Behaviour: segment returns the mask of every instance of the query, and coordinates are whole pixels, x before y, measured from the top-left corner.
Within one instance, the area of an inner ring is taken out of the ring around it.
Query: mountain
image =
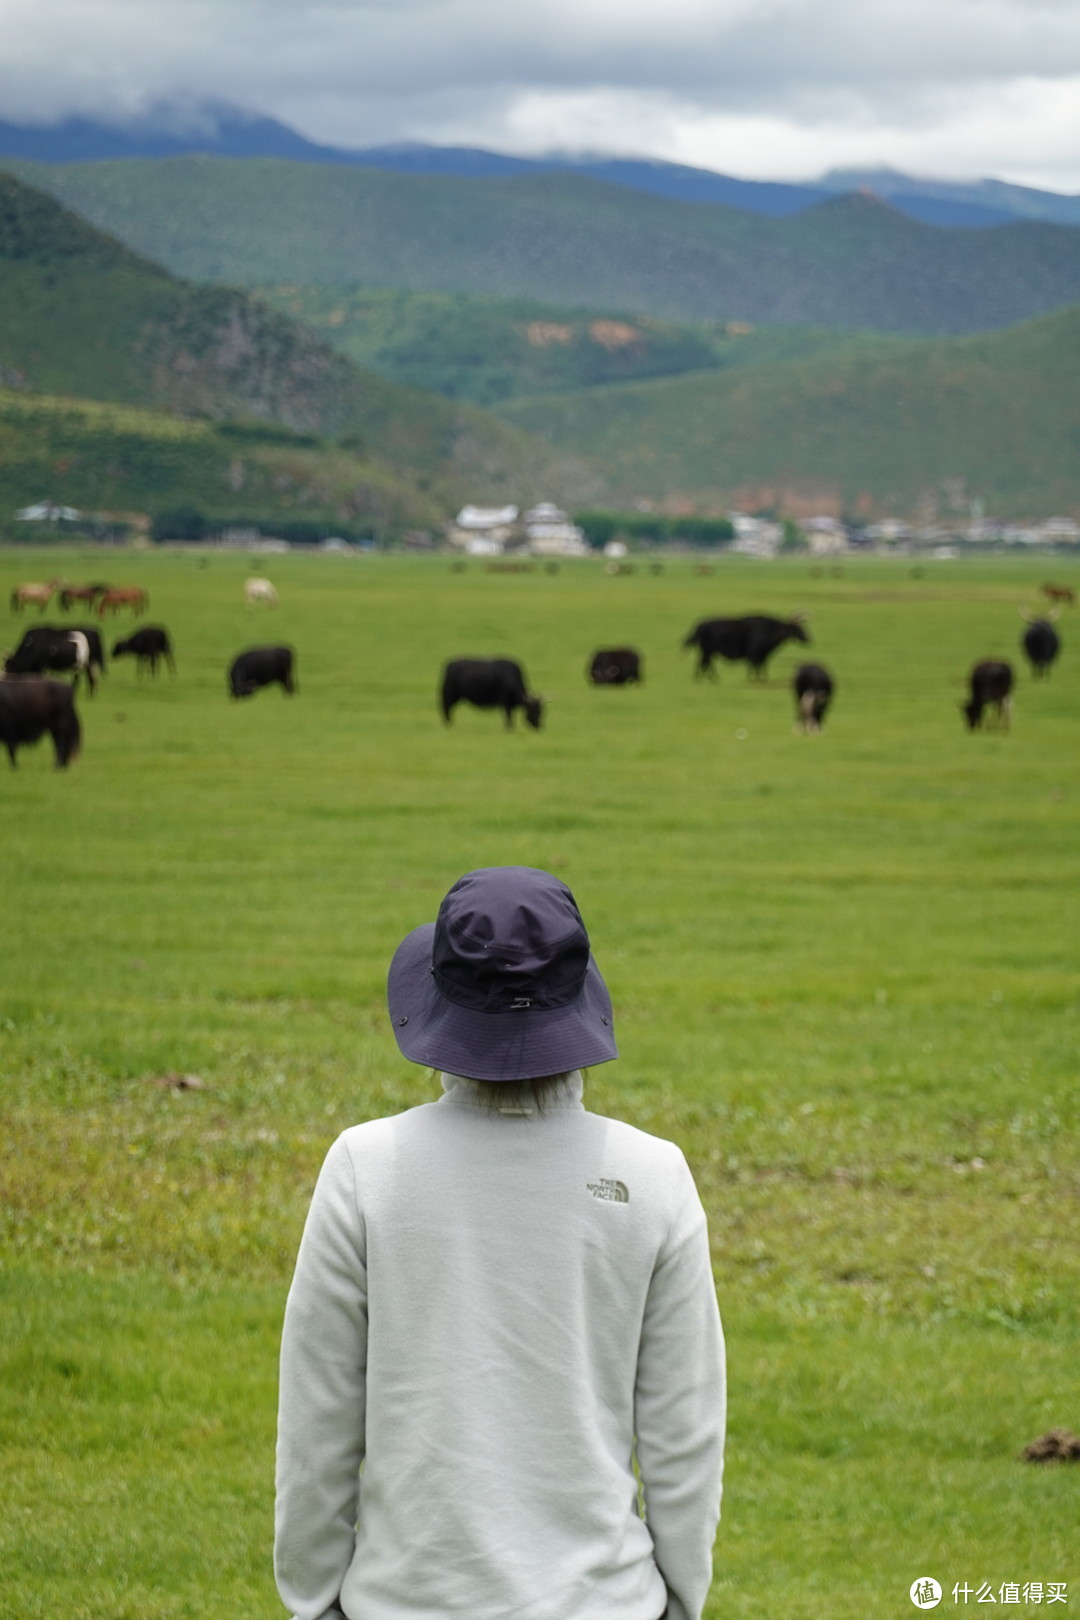
[[[188,106],[160,104],[139,117],[117,125],[86,117],[70,117],[50,125],[26,125],[0,120],[0,157],[47,163],[95,162],[128,158],[158,158],[200,153],[234,157],[279,157],[300,161],[356,163],[356,154],[313,143],[281,122],[224,104],[210,102]]]
[[[944,231],[912,221],[871,196],[836,196],[790,219],[767,219],[738,210],[675,201],[567,173],[472,179],[291,163],[278,159],[183,158],[58,166],[10,164],[11,168],[137,251],[161,259],[175,273],[204,281],[398,288],[539,301],[573,308],[594,305],[599,287],[608,307],[675,321],[748,321],[756,324],[828,326],[933,334],[1004,326],[1080,299],[1080,232],[1046,224],[1007,225],[988,231]]]
[[[360,364],[392,380],[487,406],[509,399],[702,370],[758,364],[860,346],[866,336],[824,328],[751,327],[738,323],[680,323],[630,316],[607,307],[568,309],[527,300],[481,299],[449,294],[292,285],[256,289],[263,300],[312,327],[325,341]]]
[[[840,194],[867,190],[908,212],[914,202],[922,209],[935,205],[947,210],[956,207],[970,208],[993,216],[996,222],[1007,216],[1019,220],[1034,220],[1075,226],[1080,225],[1080,196],[1055,193],[992,179],[955,182],[912,177],[891,169],[836,169],[829,171],[817,184],[823,190]],[[915,217],[928,218],[925,212]]]
[[[958,509],[966,513],[970,500],[980,499],[989,515],[1021,518],[1080,512],[1080,306],[1002,332],[946,340],[864,341],[858,350],[507,403],[501,414],[559,448],[571,446],[603,467],[621,502],[685,499],[703,506],[777,506],[805,517],[816,510],[874,514]]]
[[[354,156],[366,166],[413,174],[438,174],[478,178],[500,175],[566,171],[645,193],[687,202],[717,204],[773,218],[791,217],[825,200],[839,188],[825,185],[739,179],[716,172],[654,159],[549,155],[542,159],[526,160],[469,148],[440,148],[410,143],[365,149]],[[953,228],[981,228],[1007,222],[1015,216],[1010,209],[936,194],[922,195],[916,183],[888,198],[899,211],[924,223]],[[853,192],[873,189],[860,180],[843,189]]]
[[[228,157],[275,157],[334,166],[362,166],[402,173],[478,178],[569,171],[663,197],[690,202],[716,203],[772,217],[791,217],[838,191],[872,190],[911,218],[942,227],[984,228],[1017,217],[1080,225],[1080,199],[987,180],[957,183],[916,180],[892,170],[833,170],[819,182],[801,183],[742,180],[713,171],[654,159],[550,153],[534,159],[464,147],[442,147],[409,141],[353,150],[313,142],[281,122],[220,102],[159,105],[119,126],[88,118],[69,118],[45,127],[0,121],[0,157],[54,164],[201,154]]]
[[[20,390],[171,411],[235,426],[258,443],[290,444],[299,454],[295,478],[281,484],[277,506],[312,504],[325,489],[323,505],[334,509],[339,478],[327,470],[321,487],[310,451],[351,457],[355,484],[384,490],[396,484],[403,509],[432,511],[472,498],[551,494],[565,499],[588,476],[567,462],[557,469],[545,449],[478,410],[397,385],[355,366],[305,327],[241,290],[184,283],[12,177],[0,174],[0,383]],[[242,482],[232,491],[223,482],[220,505],[241,505]]]

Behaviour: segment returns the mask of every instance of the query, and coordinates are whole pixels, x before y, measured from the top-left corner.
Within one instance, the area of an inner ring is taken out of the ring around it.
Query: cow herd
[[[4,657],[0,683],[0,739],[14,766],[17,747],[51,734],[58,767],[66,767],[78,752],[81,730],[73,695],[82,681],[92,696],[106,665],[99,625],[87,622],[76,625],[36,624],[25,631],[16,649]],[[745,664],[751,680],[765,681],[769,659],[786,643],[810,644],[804,614],[787,619],[755,614],[698,621],[681,643],[698,654],[694,677],[716,680],[715,660]],[[457,658],[444,664],[438,702],[447,724],[459,702],[501,711],[510,728],[519,709],[528,727],[541,729],[544,699],[530,690],[521,664],[510,658]],[[42,614],[54,594],[65,612],[83,603],[102,620],[106,612],[129,606],[137,616],[148,608],[149,597],[141,587],[75,586],[54,582],[17,586],[10,599],[13,612],[35,604]],[[289,696],[297,691],[294,650],[284,644],[249,648],[234,658],[227,671],[227,689],[234,699],[248,698],[264,686],[278,684]],[[1008,728],[1015,671],[1007,661],[995,659],[977,662],[969,677],[970,696],[960,709],[972,730],[991,723]],[[824,665],[808,661],[797,666],[791,682],[797,729],[807,733],[820,732],[836,690],[835,678]],[[1062,602],[1072,600],[1068,587],[1055,587],[1050,615],[1034,618],[1020,609],[1026,627],[1020,641],[1035,678],[1045,678],[1060,653],[1062,642],[1054,624]],[[172,642],[165,627],[146,624],[113,644],[111,657],[133,656],[139,674],[157,675],[160,662],[175,674]],[[639,686],[644,680],[642,653],[631,646],[599,648],[586,667],[586,679],[594,686]],[[277,606],[278,593],[267,579],[248,579],[244,589],[247,605]],[[72,675],[70,687],[48,675]]]
[[[804,614],[787,620],[765,615],[705,619],[694,625],[681,646],[697,650],[696,676],[716,680],[715,659],[745,663],[752,680],[764,681],[769,658],[786,642],[810,643]],[[509,728],[519,708],[532,729],[540,729],[544,703],[529,690],[521,664],[509,659],[455,659],[444,665],[440,701],[444,719],[449,723],[454,707],[463,700],[483,709],[502,709]],[[969,678],[970,696],[960,709],[970,728],[978,729],[991,720],[1005,730],[1009,725],[1014,672],[1007,660],[982,660],[972,668]],[[792,681],[797,730],[812,734],[821,730],[837,687],[831,672],[821,664],[807,661],[796,668]],[[637,649],[624,646],[598,649],[586,667],[586,679],[596,686],[623,686],[643,683],[643,656]],[[1032,618],[1021,609],[1026,626],[1021,643],[1036,678],[1045,678],[1060,652],[1061,642],[1053,622],[1057,615],[1056,606],[1050,617]],[[1054,587],[1058,601],[1068,599],[1066,587]]]
[[[64,769],[78,754],[82,731],[73,698],[81,680],[92,697],[107,666],[100,627],[91,623],[57,625],[38,623],[25,630],[15,650],[4,654],[0,671],[0,741],[14,767],[19,747],[39,741],[47,732],[52,738],[57,766]],[[54,596],[65,612],[82,603],[104,618],[105,612],[128,606],[137,617],[147,609],[150,597],[141,587],[111,587],[103,583],[75,586],[54,580],[46,584],[27,583],[12,590],[10,604],[14,613],[34,604],[42,615]],[[294,651],[286,646],[248,648],[234,659],[227,670],[227,689],[233,698],[249,697],[262,686],[278,683],[290,695],[296,691]],[[113,643],[112,658],[134,657],[138,675],[156,676],[163,662],[174,676],[176,669],[171,638],[163,625],[145,625]],[[244,600],[277,605],[277,593],[267,580],[247,580]],[[71,674],[71,686],[48,676]]]

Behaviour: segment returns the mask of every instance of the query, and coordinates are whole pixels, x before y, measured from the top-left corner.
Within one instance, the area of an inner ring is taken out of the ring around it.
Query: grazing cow
[[[1033,677],[1040,678],[1048,674],[1060,651],[1061,641],[1052,621],[1057,612],[1049,618],[1031,619],[1020,609],[1021,616],[1027,625],[1022,637],[1022,647],[1031,665]]]
[[[230,667],[228,678],[231,695],[235,698],[249,697],[262,687],[275,683],[281,684],[286,694],[292,695],[297,689],[294,677],[294,654],[292,648],[283,645],[251,648],[238,655]]]
[[[78,684],[80,677],[84,679],[92,695],[96,692],[90,646],[87,636],[80,630],[64,630],[36,636],[27,633],[17,650],[4,660],[4,673],[8,675],[42,676],[45,672],[62,673],[70,670],[74,673],[73,690]]]
[[[447,663],[444,669],[441,693],[441,706],[445,722],[450,723],[453,709],[459,701],[466,701],[480,708],[500,708],[504,711],[507,728],[513,727],[514,710],[521,708],[529,725],[536,730],[541,728],[543,707],[541,698],[529,694],[521,665],[510,659],[457,659]]]
[[[45,679],[0,680],[0,741],[7,750],[12,768],[17,765],[16,750],[20,745],[36,743],[47,730],[52,737],[57,768],[66,768],[79,751],[81,730],[71,688],[64,683]]]
[[[39,625],[30,627],[24,632],[14,656],[20,658],[30,649],[50,648],[57,643],[64,643],[72,632],[79,632],[86,638],[89,652],[89,665],[91,670],[103,675],[106,667],[100,631],[96,626],[84,624],[70,625]],[[66,660],[66,655],[62,655],[66,661],[55,667],[46,660],[39,668],[28,672],[43,673],[48,669],[65,669],[72,666]]]
[[[246,605],[253,606],[261,601],[270,607],[278,605],[279,595],[272,582],[265,578],[251,577],[246,580],[244,589]]]
[[[11,591],[10,604],[12,612],[21,612],[24,607],[32,604],[38,606],[39,612],[43,613],[61,582],[56,579],[47,584],[32,582],[19,585]]]
[[[114,658],[130,654],[137,658],[137,673],[141,675],[145,665],[149,664],[151,675],[156,676],[159,658],[165,658],[171,673],[175,675],[175,666],[170,640],[165,628],[158,626],[145,626],[134,632],[130,637],[116,641],[111,652]]]
[[[812,663],[806,663],[799,666],[794,676],[793,683],[797,714],[796,727],[806,733],[820,732],[835,689],[833,679],[823,666]]]
[[[641,658],[637,651],[630,648],[622,648],[602,649],[596,652],[590,664],[587,674],[589,680],[596,685],[621,685],[631,683],[642,683],[643,679]]]
[[[137,618],[149,608],[149,597],[147,591],[139,587],[112,587],[105,590],[100,596],[97,607],[98,616],[103,619],[107,611],[115,612],[121,607],[130,607]]]
[[[702,620],[683,641],[684,648],[696,646],[699,654],[696,676],[707,675],[716,679],[711,660],[718,656],[731,662],[744,661],[748,664],[748,672],[753,678],[764,679],[766,662],[787,639],[807,644],[811,642],[801,614],[787,621],[764,615],[750,615],[737,618]]]
[[[1047,597],[1050,601],[1067,603],[1074,606],[1076,598],[1074,588],[1048,582],[1039,587],[1043,595]]]
[[[109,584],[99,582],[80,586],[66,585],[61,588],[58,600],[61,610],[67,612],[76,603],[85,603],[92,607],[96,600],[110,589]]]
[[[1014,681],[1013,669],[1007,661],[986,660],[974,665],[970,675],[971,696],[968,703],[961,706],[970,730],[983,726],[983,710],[990,707],[995,710],[997,727],[1008,730],[1011,711],[1011,693]]]

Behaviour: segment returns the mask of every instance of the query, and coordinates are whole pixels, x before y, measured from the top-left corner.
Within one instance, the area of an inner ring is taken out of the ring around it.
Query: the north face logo
[[[628,1188],[621,1181],[609,1179],[602,1179],[598,1181],[587,1184],[587,1189],[597,1200],[624,1203],[629,1201]]]

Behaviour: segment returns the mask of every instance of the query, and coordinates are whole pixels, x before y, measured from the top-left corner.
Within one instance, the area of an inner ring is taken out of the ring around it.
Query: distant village
[[[893,519],[856,527],[827,514],[812,517],[798,525],[732,510],[726,515],[733,532],[724,549],[768,560],[787,550],[804,550],[814,556],[835,556],[859,550],[891,551],[916,550],[958,555],[964,546],[1080,546],[1080,523],[1059,516],[1031,526],[994,523],[978,516],[963,526],[915,526]],[[538,557],[581,557],[599,549],[612,559],[627,556],[632,539],[617,533],[598,544],[591,542],[583,527],[552,503],[544,502],[522,513],[514,505],[491,509],[467,504],[447,527],[444,538],[448,546],[469,556],[493,557],[516,551]],[[695,542],[674,540],[666,543],[692,547]],[[642,527],[639,517],[633,527]]]
[[[525,556],[552,559],[580,558],[601,553],[615,561],[641,549],[693,550],[718,549],[766,560],[798,550],[819,558],[863,551],[884,554],[922,553],[943,558],[962,555],[966,549],[1032,548],[1080,548],[1080,523],[1063,515],[1032,523],[1002,523],[975,512],[964,522],[920,524],[888,519],[859,525],[823,513],[798,522],[732,510],[722,519],[671,519],[646,511],[608,511],[572,516],[550,501],[523,510],[514,504],[491,508],[467,503],[439,532],[412,531],[395,538],[405,551],[447,550],[467,557]],[[376,548],[375,538],[329,533],[330,526],[283,522],[207,524],[205,534],[171,533],[144,513],[88,512],[44,500],[16,511],[12,533],[20,540],[92,539],[107,543],[200,542],[214,547],[270,553],[302,548],[341,554]]]

